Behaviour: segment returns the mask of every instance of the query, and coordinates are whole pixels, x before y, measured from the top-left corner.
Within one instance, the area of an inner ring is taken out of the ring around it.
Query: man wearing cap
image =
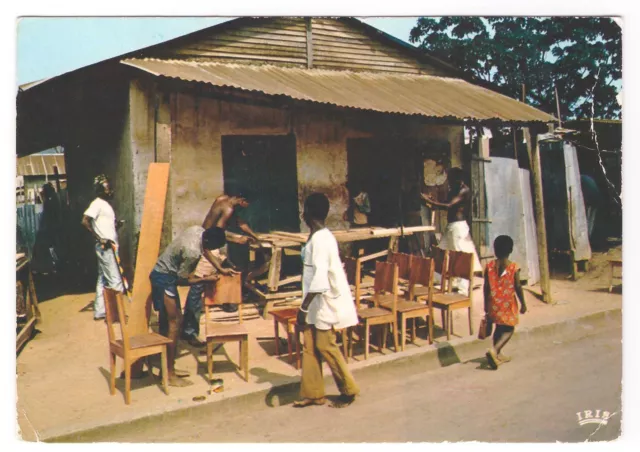
[[[177,349],[177,343],[182,321],[182,311],[177,286],[194,285],[217,280],[219,274],[228,275],[237,274],[235,270],[223,267],[218,253],[214,252],[220,247],[219,231],[213,227],[205,229],[201,226],[191,226],[176,237],[160,256],[150,275],[153,305],[159,316],[159,333],[173,341],[167,346],[169,386],[187,386],[192,383],[179,379],[189,376],[188,372],[178,370],[174,367]],[[216,271],[207,276],[196,276],[196,267],[201,256],[205,257]]]

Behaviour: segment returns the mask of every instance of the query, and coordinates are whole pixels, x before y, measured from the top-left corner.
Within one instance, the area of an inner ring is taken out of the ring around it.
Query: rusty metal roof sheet
[[[46,155],[34,155],[18,158],[17,161],[16,175],[21,176],[43,176],[47,175],[52,176],[55,174],[54,170],[54,166],[58,166],[58,171],[60,175],[66,174],[66,170],[64,158],[64,154],[48,154]]]
[[[390,113],[462,120],[497,120],[513,122],[554,122],[553,116],[511,98],[460,79],[424,75],[375,73],[277,67],[269,65],[249,65],[154,59],[124,59],[122,63],[159,76],[273,95],[282,95],[298,100],[314,102],[342,107]]]

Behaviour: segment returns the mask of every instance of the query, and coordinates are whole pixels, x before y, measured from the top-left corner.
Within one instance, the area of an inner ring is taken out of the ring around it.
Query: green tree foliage
[[[552,114],[556,115],[556,103],[554,87],[558,89],[562,119],[590,118],[593,98],[595,118],[619,119],[621,111],[615,97],[621,87],[622,65],[622,40],[620,27],[611,18],[589,17],[444,17],[439,18],[420,18],[411,32],[410,40],[440,59],[448,62],[475,77],[498,85],[510,96],[522,100],[522,85],[525,84],[526,102]]]

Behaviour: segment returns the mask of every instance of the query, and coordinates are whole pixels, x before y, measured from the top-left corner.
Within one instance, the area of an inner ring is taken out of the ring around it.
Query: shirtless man
[[[223,267],[225,260],[230,263],[227,259],[227,242],[225,231],[230,224],[235,224],[248,236],[240,240],[233,240],[237,243],[247,243],[247,241],[259,242],[259,238],[244,220],[238,217],[236,213],[236,207],[245,208],[249,206],[249,202],[244,197],[223,194],[215,199],[202,224],[202,228],[206,230],[210,229],[214,230],[214,248],[212,252],[213,262],[201,257],[194,274],[199,277],[209,277],[217,273],[228,275],[239,273],[233,268]],[[190,288],[185,304],[183,325],[181,338],[194,347],[201,347],[206,344],[199,339],[199,326],[202,309],[202,298],[204,291],[204,284],[193,284]],[[237,309],[237,305],[223,305],[223,309],[230,312]]]
[[[438,247],[444,250],[448,250],[461,251],[474,254],[474,272],[480,272],[482,270],[466,219],[468,215],[471,196],[471,191],[464,181],[464,173],[462,169],[458,168],[450,168],[448,176],[450,189],[449,190],[448,202],[439,202],[424,194],[420,195],[429,207],[435,208],[446,209],[448,225],[443,235]],[[453,288],[464,294],[468,295],[469,287],[468,281],[458,278],[452,278],[452,284]]]

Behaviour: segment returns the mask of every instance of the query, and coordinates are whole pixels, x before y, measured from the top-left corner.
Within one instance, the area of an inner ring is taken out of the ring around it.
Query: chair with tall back
[[[429,304],[431,308],[440,309],[443,313],[443,327],[446,331],[448,341],[453,331],[453,323],[452,314],[454,310],[468,308],[469,324],[469,330],[471,335],[473,335],[472,315],[473,295],[473,280],[474,270],[473,266],[474,256],[472,253],[467,253],[456,251],[448,251],[448,261],[446,267],[445,275],[443,275],[442,286],[449,289],[441,293],[433,293],[429,298]],[[466,279],[469,281],[469,295],[451,292],[451,279],[455,277]]]
[[[370,344],[370,330],[371,326],[380,325],[384,327],[381,333],[381,342],[378,350],[382,353],[382,347],[386,345],[387,332],[390,327],[393,329],[394,351],[398,352],[397,321],[398,287],[398,265],[386,262],[377,262],[374,282],[373,307],[363,307],[359,306],[359,300],[356,301],[357,312],[360,326],[364,329],[365,352],[364,357],[368,360]],[[388,308],[382,307],[381,303],[386,303]],[[350,343],[350,356],[352,353],[352,343]]]
[[[242,296],[242,289],[241,274],[231,276],[221,275],[219,280],[212,284],[207,284],[204,300],[205,310],[205,332],[207,347],[207,367],[209,380],[213,380],[213,355],[215,343],[239,342],[239,370],[244,371],[244,379],[249,382],[249,354],[248,345],[249,333],[243,323]],[[226,324],[215,321],[212,317],[212,311],[214,307],[225,303],[238,304],[238,323]]]
[[[413,301],[415,297],[414,290],[425,286],[427,293],[433,292],[433,260],[428,258],[416,257],[412,259],[411,271],[409,277],[408,289],[403,300],[398,300],[397,305],[397,310],[400,323],[399,331],[401,335],[401,350],[404,351],[406,342],[406,326],[407,320],[412,319],[411,342],[415,344],[416,334],[416,328],[415,319],[421,317],[427,318],[427,324],[429,328],[432,324],[432,310],[428,304],[421,302],[419,296],[417,301]],[[428,329],[429,338],[429,342],[432,343],[432,328]],[[383,307],[389,308],[389,304],[382,304]],[[422,287],[416,287],[419,283]]]
[[[109,343],[110,365],[110,394],[115,395],[116,363],[116,355],[123,359],[125,379],[125,404],[131,404],[131,366],[138,360],[152,355],[161,354],[162,385],[164,392],[168,395],[167,346],[172,340],[153,332],[130,336],[128,329],[126,312],[122,293],[105,287],[104,293],[107,329]],[[119,339],[116,335],[114,323],[120,324],[121,335]],[[147,366],[151,374],[151,367],[147,361]]]

